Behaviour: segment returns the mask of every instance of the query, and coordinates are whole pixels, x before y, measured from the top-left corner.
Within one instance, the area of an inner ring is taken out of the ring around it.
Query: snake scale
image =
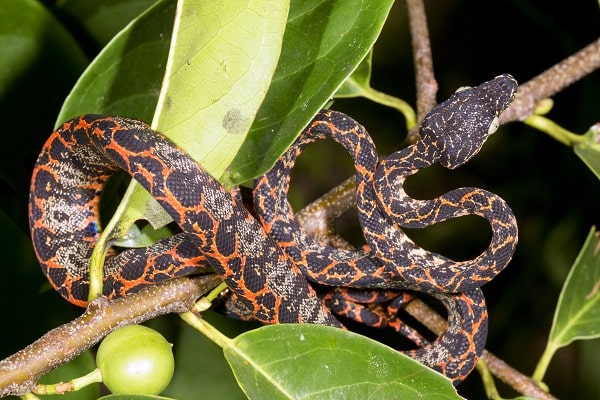
[[[145,248],[129,249],[108,256],[104,270],[103,295],[115,298],[167,279],[212,270],[223,276],[233,294],[231,312],[266,323],[312,323],[343,327],[334,314],[352,316],[366,323],[371,308],[359,305],[361,293],[365,304],[375,301],[368,298],[396,299],[389,308],[396,310],[408,299],[405,290],[423,292],[439,300],[448,309],[448,329],[430,344],[392,318],[382,322],[373,311],[371,324],[387,324],[409,336],[421,347],[407,352],[425,364],[449,376],[455,384],[463,380],[473,368],[483,348],[487,331],[487,312],[480,286],[495,277],[509,262],[517,242],[516,220],[504,201],[492,193],[473,188],[456,189],[434,200],[414,200],[404,193],[402,184],[406,177],[436,162],[453,169],[476,154],[489,134],[498,127],[497,118],[513,99],[517,85],[510,75],[501,75],[479,86],[460,90],[431,111],[420,128],[421,139],[415,144],[393,154],[378,164],[376,149],[364,127],[345,115],[334,111],[321,111],[270,172],[257,180],[253,196],[258,220],[247,211],[240,199],[229,192],[180,149],[142,122],[126,118],[85,115],[64,123],[45,143],[33,172],[29,207],[32,241],[42,269],[53,287],[71,303],[85,307],[89,285],[88,270],[90,255],[100,234],[99,201],[106,182],[115,173],[123,169],[139,182],[171,216],[182,231]],[[355,162],[357,210],[369,251],[336,250],[315,241],[298,226],[286,197],[290,171],[305,146],[318,139],[332,139],[342,144],[351,154]],[[469,213],[488,218],[493,234],[491,244],[479,258],[458,263],[418,247],[401,231],[402,226],[421,227]],[[315,292],[314,284],[332,287],[325,295]]]

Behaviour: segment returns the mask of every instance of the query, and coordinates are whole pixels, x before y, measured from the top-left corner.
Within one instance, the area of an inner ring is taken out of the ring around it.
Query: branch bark
[[[415,68],[417,121],[422,121],[427,114],[436,104],[436,95],[438,90],[438,86],[433,69],[433,60],[430,41],[424,2],[421,0],[406,0],[407,5],[413,53],[413,61]]]
[[[144,289],[126,297],[109,301],[104,297],[91,302],[85,312],[79,317],[70,322],[52,330],[30,345],[0,362],[0,397],[11,395],[21,395],[29,392],[42,375],[71,360],[91,347],[116,328],[131,324],[137,324],[163,314],[184,312],[189,310],[197,299],[223,280],[216,274],[207,274],[170,280]]]
[[[522,121],[532,115],[538,103],[542,100],[551,97],[592,72],[600,68],[600,38],[576,53],[556,64],[519,87],[519,90],[512,104],[500,117],[501,124],[516,121]]]

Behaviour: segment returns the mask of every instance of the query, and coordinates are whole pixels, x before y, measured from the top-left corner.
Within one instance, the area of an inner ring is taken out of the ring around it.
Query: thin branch
[[[436,105],[436,96],[438,88],[433,69],[433,62],[426,15],[425,7],[422,0],[406,0],[407,5],[413,52],[413,61],[415,69],[416,89],[416,99],[417,119],[420,123],[431,109]]]
[[[553,66],[519,87],[519,91],[515,99],[511,105],[500,117],[501,124],[516,121],[522,121],[532,115],[538,103],[542,100],[552,96],[558,93],[568,86],[576,82],[600,67],[600,38],[574,54]]]
[[[530,397],[541,400],[556,400],[556,398],[538,386],[537,382],[529,377],[524,375],[490,352],[485,349],[480,359],[485,361],[488,369],[498,378],[518,392]]]
[[[110,301],[100,298],[90,303],[85,312],[78,318],[52,330],[25,348],[10,356],[0,362],[0,397],[11,395],[20,395],[30,392],[40,376],[71,360],[92,346],[113,330],[121,326],[140,323],[160,315],[171,313],[179,313],[187,311],[193,306],[194,301],[219,283],[222,279],[217,274],[207,274],[170,280],[144,289],[131,295]]]
[[[303,208],[296,216],[300,225],[319,241],[339,248],[352,249],[355,248],[339,235],[335,232],[335,221],[345,213],[354,208],[355,203],[354,199],[355,177],[352,176],[330,191],[315,201]]]

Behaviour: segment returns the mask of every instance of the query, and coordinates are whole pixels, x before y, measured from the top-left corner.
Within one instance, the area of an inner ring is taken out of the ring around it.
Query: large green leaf
[[[541,380],[554,353],[560,348],[565,346],[578,339],[592,339],[600,337],[600,235],[592,228],[564,284],[560,295],[547,345],[533,376],[537,380]]]
[[[243,142],[268,88],[278,60],[289,7],[286,1],[251,0],[245,1],[236,0],[215,2],[199,0],[180,0],[170,50],[169,61],[152,126],[181,146],[213,176],[220,176]]]
[[[228,342],[224,348],[225,355],[246,395],[251,399],[388,399],[396,398],[460,399],[450,380],[392,349],[380,343],[354,333],[326,326],[285,324],[267,326],[247,332]]]
[[[221,181],[231,184],[236,184],[266,171],[293,140],[314,114],[323,106],[366,55],[379,34],[393,1],[335,0],[297,1],[292,2],[281,53],[273,81],[253,125],[249,136]],[[158,94],[161,89],[175,6],[173,1],[165,0],[158,3],[114,38],[84,73],[70,95],[57,119],[58,123],[80,114],[95,113],[127,116],[147,121],[152,120]],[[191,82],[185,82],[187,75],[182,75],[184,89],[174,88],[164,95],[164,104],[171,103],[186,109],[186,103],[202,107],[219,96],[210,96],[210,81],[231,72],[232,65],[222,60],[213,64],[214,70],[198,69],[198,76]],[[223,135],[197,126],[182,138],[175,134],[173,139],[194,155],[195,140],[190,139],[205,136],[213,148]],[[211,159],[202,162],[215,176],[228,160],[220,154],[235,155],[235,150],[222,143],[210,157],[218,164],[213,172]],[[240,130],[240,122],[248,123],[247,116],[232,111],[226,119],[221,115],[219,130],[224,125]],[[208,18],[207,25],[197,18],[195,27],[204,32],[215,31],[210,25],[219,24],[222,18]],[[196,62],[188,66],[189,56],[181,55],[179,63],[188,73],[199,66]],[[250,36],[245,24],[237,18],[234,24],[244,36]],[[170,121],[159,119],[156,127],[169,129]],[[258,75],[255,79],[263,79],[268,85],[268,74]],[[205,48],[197,56],[212,57]],[[221,47],[217,47],[216,59],[222,58]],[[254,20],[250,17],[247,22],[254,27]],[[216,87],[226,88],[231,82]],[[243,57],[235,61],[249,62]],[[231,40],[226,35],[223,44]],[[275,23],[271,17],[269,28]],[[198,94],[193,93],[194,88],[199,90]]]
[[[158,3],[138,18],[111,41],[94,60],[82,75],[64,103],[56,123],[58,125],[75,116],[90,113],[125,116],[147,121],[152,120],[165,69],[176,6],[175,1],[165,0]]]
[[[585,242],[566,280],[560,295],[552,328],[550,333],[549,346],[556,348],[565,346],[577,339],[588,339],[600,337],[600,237],[593,228]]]
[[[386,19],[393,0],[372,1],[368,0],[296,0],[291,3],[280,59],[270,88],[251,129],[250,133],[230,167],[221,180],[230,184],[238,184],[266,172],[293,141],[318,110],[324,106],[344,81],[357,67],[371,48],[377,38]]]

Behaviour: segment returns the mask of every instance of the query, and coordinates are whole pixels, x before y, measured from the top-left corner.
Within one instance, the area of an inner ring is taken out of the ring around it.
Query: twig
[[[221,278],[214,273],[192,277],[184,277],[148,287],[134,294],[110,301],[100,298],[92,302],[81,316],[72,321],[52,330],[25,348],[10,356],[0,362],[0,397],[11,395],[20,395],[30,392],[40,376],[69,361],[92,346],[113,330],[121,326],[139,323],[163,314],[185,312],[193,306],[194,301],[220,282]]]
[[[300,225],[319,241],[335,247],[349,249],[355,248],[339,235],[335,232],[335,221],[346,212],[354,208],[354,199],[355,177],[352,176],[330,191],[315,201],[305,207],[298,213],[296,217]]]
[[[433,62],[425,9],[424,4],[422,0],[407,0],[407,5],[413,52],[413,61],[415,68],[416,90],[416,99],[417,119],[420,123],[431,109],[436,105],[436,96],[438,88],[433,69]]]
[[[527,396],[542,400],[556,400],[556,398],[538,386],[536,381],[524,375],[487,350],[484,350],[481,359],[484,360],[489,370],[492,371],[495,376],[517,391]]]
[[[519,91],[515,99],[511,105],[500,117],[501,124],[514,121],[522,121],[532,115],[538,103],[542,100],[552,96],[600,67],[600,38],[574,54],[553,66],[519,87]]]

